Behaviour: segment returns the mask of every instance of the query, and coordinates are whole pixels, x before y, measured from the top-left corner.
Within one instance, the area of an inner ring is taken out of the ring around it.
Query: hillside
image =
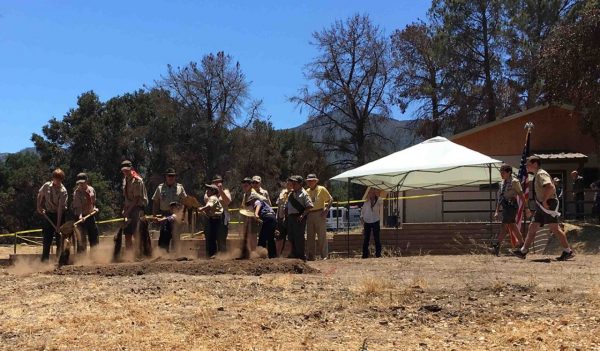
[[[35,153],[36,151],[34,147],[28,147],[30,148],[26,148],[19,151],[16,153]],[[4,161],[11,153],[0,153],[0,162],[4,162]]]
[[[385,118],[377,126],[381,134],[386,138],[390,140],[390,142],[383,143],[383,155],[398,151],[413,145],[421,141],[415,134],[411,124],[413,120],[398,120],[391,118]],[[331,133],[324,125],[326,122],[326,117],[319,117],[309,120],[298,126],[288,130],[301,131],[310,136],[313,141],[322,141],[325,136]],[[343,138],[345,132],[339,128],[333,131],[335,139]]]

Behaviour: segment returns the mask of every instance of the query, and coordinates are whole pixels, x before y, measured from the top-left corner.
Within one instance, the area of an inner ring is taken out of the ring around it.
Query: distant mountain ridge
[[[37,153],[35,147],[29,147],[16,152],[17,153]],[[9,155],[13,154],[15,153],[0,153],[0,162],[4,162],[5,160]]]
[[[391,118],[383,118],[378,125],[381,135],[391,141],[382,145],[383,151],[386,155],[406,148],[422,141],[422,138],[417,136],[412,126],[413,120],[398,120]],[[298,126],[287,130],[300,131],[306,134],[314,141],[322,141],[325,135],[331,133],[328,128],[323,126],[327,122],[325,117],[318,117],[309,120]],[[345,132],[340,129],[334,129],[333,133],[335,138],[341,138]]]

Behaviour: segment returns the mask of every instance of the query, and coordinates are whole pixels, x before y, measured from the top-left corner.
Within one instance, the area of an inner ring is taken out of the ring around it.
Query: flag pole
[[[530,144],[531,132],[535,125],[531,122],[527,122],[524,127],[527,131],[526,134],[524,150],[523,158],[524,158],[526,163],[526,159],[529,155],[530,151]],[[522,225],[520,229],[522,229],[522,235],[523,237],[523,232],[527,233],[527,225],[528,219],[526,215],[526,208],[529,208],[529,198],[528,193],[525,199],[525,203],[523,206],[521,215],[522,217]],[[525,178],[522,182],[528,184],[528,180],[529,176],[525,169]]]

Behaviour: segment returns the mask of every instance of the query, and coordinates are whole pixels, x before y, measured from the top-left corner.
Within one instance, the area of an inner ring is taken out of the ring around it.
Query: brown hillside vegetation
[[[340,259],[309,263],[311,269],[294,260],[208,261],[204,260],[157,262],[166,271],[162,273],[147,268],[148,263],[121,264],[120,274],[107,274],[107,266],[85,267],[67,267],[42,273],[20,275],[10,268],[0,270],[3,283],[0,289],[0,349],[67,350],[372,350],[443,350],[512,349],[585,350],[600,348],[600,287],[599,256],[579,255],[572,262],[545,261],[546,256],[533,256],[524,261],[512,257],[468,256],[426,256],[364,260]],[[223,274],[215,265],[227,266],[237,274]],[[259,267],[267,265],[280,268],[266,270],[264,275]],[[240,275],[240,269],[249,273]]]

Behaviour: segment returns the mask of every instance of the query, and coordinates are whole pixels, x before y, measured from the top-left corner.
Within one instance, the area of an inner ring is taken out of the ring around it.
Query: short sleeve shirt
[[[78,187],[75,190],[73,194],[73,201],[71,207],[74,215],[78,216],[81,215],[85,216],[93,211],[95,204],[96,194],[94,188],[88,185],[87,189],[83,190]]]
[[[518,179],[517,179],[513,177],[510,180],[510,185],[511,186],[506,189],[504,194],[501,194],[505,199],[510,200],[514,199],[517,195],[521,195],[523,193],[521,185]]]
[[[177,183],[171,186],[169,186],[162,182],[156,189],[153,195],[152,199],[154,202],[158,201],[160,211],[166,212],[170,210],[170,203],[175,202],[181,204],[187,195],[184,188],[182,184]]]
[[[210,217],[215,217],[223,214],[223,208],[217,196],[213,195],[208,198],[208,200],[206,204],[210,207],[206,210],[206,214]]]
[[[218,198],[223,208],[223,213],[224,217],[223,221],[226,226],[229,222],[231,218],[230,217],[229,208],[228,210],[229,204],[227,205],[226,206],[221,195],[219,195]],[[231,195],[229,189],[224,188],[223,191],[229,199],[231,199]],[[209,198],[205,191],[204,197],[204,201],[207,202]]]
[[[269,194],[267,190],[261,187],[258,192],[261,196],[265,197],[266,199],[267,204],[271,205],[271,202]]]
[[[64,185],[55,186],[52,181],[50,181],[43,184],[38,193],[42,195],[43,199],[42,204],[44,209],[48,212],[54,213],[58,211],[59,205],[62,204],[64,210],[68,209],[67,208],[68,193]]]
[[[550,175],[543,169],[539,169],[534,178],[534,187],[536,200],[539,202],[543,201],[544,186],[548,184],[552,184],[552,179]],[[550,198],[556,198],[556,190]]]
[[[305,189],[314,205],[313,210],[323,209],[328,205],[331,200],[331,196],[327,189],[323,186],[317,185],[314,190],[310,189],[311,188]]]
[[[123,181],[123,189],[124,201],[126,206],[134,206],[145,207],[148,203],[148,199],[146,191],[145,186],[142,179],[137,177],[125,177]]]
[[[305,190],[301,188],[300,190],[296,191],[292,191],[288,197],[286,204],[286,207],[288,214],[299,214],[298,210],[292,205],[290,199],[293,197],[301,204],[306,208],[312,208],[313,204],[308,194]]]
[[[285,214],[286,213],[284,213],[287,200],[289,193],[287,189],[283,189],[280,193],[276,203],[277,205],[277,217],[279,218],[283,218]]]

